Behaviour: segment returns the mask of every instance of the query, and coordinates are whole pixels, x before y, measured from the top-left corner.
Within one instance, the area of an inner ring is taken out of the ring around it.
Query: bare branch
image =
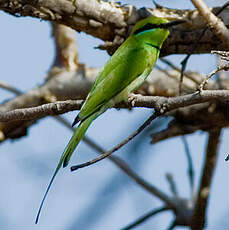
[[[228,58],[229,60],[229,52],[227,51],[222,51],[212,50],[211,53],[220,55],[222,59],[224,59],[228,61],[229,61]]]
[[[113,153],[117,151],[125,145],[130,141],[144,130],[147,126],[151,124],[152,121],[156,119],[159,115],[160,114],[155,113],[149,117],[136,131],[127,138],[121,142],[121,143],[117,145],[109,151],[106,152],[99,157],[82,164],[76,165],[71,167],[71,171],[74,171],[79,169],[82,168],[89,166],[98,162],[108,157]]]
[[[229,70],[229,63],[225,63],[227,64],[223,64],[219,66],[214,70],[206,76],[205,80],[201,83],[198,89],[199,91],[203,91],[203,90],[205,86],[211,78],[211,77],[217,73],[218,72],[223,70],[225,71]]]
[[[210,192],[210,188],[213,176],[214,171],[215,169],[218,152],[219,145],[220,141],[221,129],[209,131],[208,143],[206,151],[206,156],[203,170],[199,188],[198,192],[198,196],[196,202],[192,219],[191,228],[193,230],[201,230],[205,227],[206,217],[206,211]]]
[[[4,82],[0,81],[0,88],[7,90],[7,91],[12,93],[16,95],[20,95],[22,92],[16,88]]]
[[[175,221],[171,222],[171,223],[168,228],[167,230],[173,230],[177,225],[176,226],[176,221]]]
[[[208,7],[203,0],[192,0],[193,3],[200,13],[204,18],[208,25],[217,37],[227,46],[229,46],[229,31],[222,21],[218,17],[214,15]]]
[[[129,230],[139,225],[147,220],[153,216],[161,212],[169,210],[169,208],[167,207],[163,207],[161,208],[153,209],[153,210],[145,214],[140,217],[135,221],[127,226],[121,229],[122,230]]]
[[[170,188],[170,190],[175,198],[176,198],[180,197],[178,196],[178,192],[177,188],[173,175],[170,173],[166,173],[166,178],[169,184]]]
[[[229,96],[229,90],[205,90],[200,93],[202,94],[196,93],[175,97],[168,98],[164,97],[156,96],[149,96],[135,95],[134,100],[130,102],[125,103],[121,103],[116,106],[116,108],[144,107],[149,108],[153,108],[162,113],[172,111],[172,110],[188,106],[211,101],[214,102],[215,100],[223,102],[227,101]],[[83,103],[83,100],[77,100],[75,101],[70,100],[61,102],[61,101],[45,104],[35,107],[30,108],[18,109],[7,112],[0,112],[0,122],[14,121],[19,120],[31,120],[40,118],[49,115],[57,115],[65,113],[71,111],[80,109]]]
[[[21,109],[17,109],[12,111],[6,112],[0,112],[0,122],[14,121],[21,120],[32,120],[41,118],[48,115],[52,115],[50,116],[56,115],[75,110],[79,110],[83,104],[83,100],[71,101],[70,99],[69,101],[59,102],[44,104],[40,106],[29,108]]]
[[[190,184],[191,197],[194,201],[194,170],[192,158],[188,143],[186,138],[184,137],[186,136],[181,136],[182,141],[184,145],[185,150],[185,154],[187,158],[188,166],[188,177]]]
[[[187,25],[178,27],[180,28],[172,31],[170,38],[164,44],[161,54],[163,56],[176,53],[182,54],[186,53],[187,54],[192,53],[192,46],[198,41],[198,37],[205,25],[201,17],[196,10],[177,10],[165,8],[149,9],[145,9],[145,14],[143,9],[137,10],[132,6],[122,6],[116,3],[96,0],[90,0],[85,2],[84,0],[71,1],[61,0],[40,0],[36,1],[10,0],[0,0],[0,9],[17,16],[30,16],[59,23],[69,26],[77,31],[82,31],[107,42],[103,47],[103,48],[107,49],[109,53],[113,53],[125,39],[133,24],[144,16],[150,14],[155,16],[167,18],[171,20],[184,19],[188,21]],[[213,33],[209,30],[203,37],[194,53],[209,53],[213,48],[216,50],[228,50],[229,48],[218,41]],[[227,16],[227,9],[221,15],[226,24],[229,24]],[[217,11],[218,7],[212,10]]]
[[[76,71],[78,68],[79,63],[78,62],[78,52],[76,40],[76,35],[75,30],[74,30],[67,26],[59,24],[53,22],[52,24],[52,28],[53,34],[55,40],[56,54],[56,58],[54,62],[53,66],[64,67],[65,67],[67,71]]]
[[[166,139],[183,135],[191,134],[199,130],[202,131],[208,131],[213,129],[218,128],[228,127],[228,115],[227,111],[229,110],[229,105],[227,102],[223,103],[217,102],[219,103],[207,103],[199,104],[176,110],[167,114],[168,115],[173,117],[173,119],[168,125],[166,129],[152,135],[152,143],[154,144],[160,141],[166,140]]]
[[[79,31],[83,31],[97,37],[101,38],[105,40],[112,40],[111,36],[114,36],[114,28],[121,28],[126,26],[125,18],[128,14],[127,9],[119,7],[119,5],[115,3],[111,3],[103,1],[91,0],[86,2],[83,0],[72,1],[60,0],[49,0],[27,1],[19,0],[15,1],[11,0],[0,0],[0,9],[5,11],[11,14],[19,16],[30,16],[46,20],[57,22],[71,27],[75,30]]]

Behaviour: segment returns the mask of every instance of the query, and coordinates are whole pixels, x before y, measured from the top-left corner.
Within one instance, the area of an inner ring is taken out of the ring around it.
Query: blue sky
[[[2,185],[0,192],[0,222],[2,230],[18,229],[54,230],[63,229],[119,229],[151,209],[160,206],[161,202],[137,186],[107,160],[95,165],[74,173],[68,170],[61,170],[51,190],[42,212],[39,224],[34,224],[36,213],[47,185],[60,157],[61,152],[71,136],[71,132],[51,118],[44,118],[30,128],[27,136],[15,141],[7,141],[0,145],[0,180]],[[24,18],[17,18],[0,11],[0,25],[1,29],[0,46],[1,80],[17,87],[21,90],[26,91],[42,83],[53,61],[54,55],[54,48],[49,23],[28,17]],[[182,143],[179,137],[157,144],[153,146],[149,144],[150,140],[149,134],[145,134],[123,148],[116,154],[123,158],[143,177],[169,194],[168,185],[165,178],[165,172],[171,172],[176,180],[180,194],[185,197],[189,196],[188,180],[186,176],[187,164]],[[131,112],[124,110],[111,109],[96,120],[86,134],[107,149],[112,147],[136,129],[151,112],[149,109],[135,109]],[[227,140],[229,131],[224,130],[217,167],[210,198],[209,215],[209,223],[207,229],[211,230],[229,225],[228,220],[225,215],[228,211],[227,195],[229,188],[227,181],[229,166],[224,160],[229,148]],[[82,33],[77,35],[80,61],[90,66],[101,67],[109,57],[105,52],[93,49],[102,42]],[[198,132],[187,137],[192,154],[196,173],[196,186],[203,158],[203,152],[206,140],[206,133]],[[191,58],[188,68],[204,73],[210,72],[216,66],[216,58],[212,55],[196,55]],[[172,215],[168,213],[158,215],[136,229],[164,229],[169,225]],[[71,161],[72,164],[82,162],[95,157],[94,151],[81,143]],[[187,1],[160,1],[159,3],[166,6],[176,8],[192,8],[191,2]],[[1,101],[11,98],[12,94],[0,89],[0,95]],[[151,1],[140,1],[128,1],[141,6],[152,6]],[[184,56],[179,55],[168,57],[178,65]],[[77,112],[72,112],[65,115],[68,120],[72,121]],[[225,1],[213,1],[207,1],[210,6],[227,2]]]

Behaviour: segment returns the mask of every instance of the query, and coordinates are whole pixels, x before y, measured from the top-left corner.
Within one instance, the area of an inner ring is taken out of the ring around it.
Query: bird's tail
[[[96,113],[94,114],[93,114],[82,122],[79,125],[74,132],[74,133],[68,144],[65,149],[60,160],[61,165],[59,166],[63,165],[63,167],[65,167],[67,166],[72,155],[75,149],[83,137],[90,124],[91,124],[94,119],[100,115],[100,113]]]
[[[69,142],[65,148],[60,160],[54,173],[47,188],[43,198],[40,205],[37,215],[35,223],[37,224],[39,219],[40,213],[43,206],[45,200],[53,182],[58,172],[62,166],[65,167],[67,166],[72,155],[75,149],[84,135],[89,126],[93,120],[101,114],[101,112],[96,112],[98,113],[95,113],[90,116],[82,122],[79,125],[75,130],[74,133]]]

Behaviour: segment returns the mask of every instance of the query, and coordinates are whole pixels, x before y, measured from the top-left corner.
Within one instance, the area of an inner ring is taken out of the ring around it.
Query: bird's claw
[[[136,99],[137,99],[138,95],[133,93],[132,93],[128,95],[128,103],[132,104],[131,105],[131,107],[134,107]]]

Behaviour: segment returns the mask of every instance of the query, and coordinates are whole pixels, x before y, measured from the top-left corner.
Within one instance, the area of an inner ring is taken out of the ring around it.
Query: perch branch
[[[181,96],[173,97],[169,97],[169,98],[157,96],[148,96],[136,95],[133,101],[126,103],[121,103],[116,106],[118,108],[143,107],[149,108],[153,108],[162,113],[172,111],[172,110],[188,106],[211,101],[213,102],[217,100],[217,101],[226,102],[229,96],[229,90],[205,90],[200,93],[195,93]],[[61,114],[78,109],[79,110],[83,102],[82,100],[78,100],[74,101],[69,100],[67,101],[61,101],[45,104],[35,107],[30,108],[18,109],[7,112],[0,112],[0,122],[3,122],[19,120],[26,120],[37,119],[49,115],[57,115]]]

